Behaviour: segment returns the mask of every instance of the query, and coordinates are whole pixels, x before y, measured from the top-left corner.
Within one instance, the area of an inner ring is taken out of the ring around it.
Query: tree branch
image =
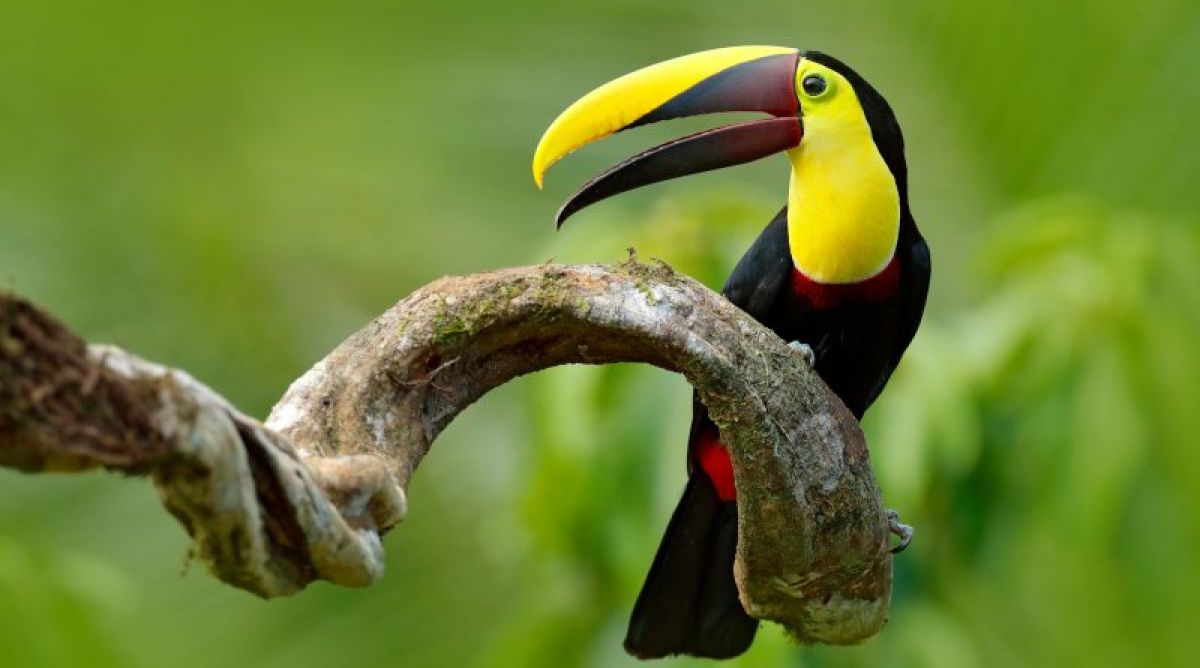
[[[753,616],[779,622],[801,640],[849,644],[876,633],[886,620],[892,579],[887,523],[858,423],[787,344],[721,297],[664,266],[631,261],[615,266],[545,265],[435,281],[409,296],[354,334],[291,386],[263,426],[187,375],[145,361],[114,347],[87,345],[38,308],[13,296],[0,295],[0,464],[32,472],[107,468],[152,476],[167,508],[193,536],[195,554],[222,580],[265,597],[294,593],[316,578],[354,587],[369,584],[382,574],[383,556],[379,536],[403,519],[408,481],[438,434],[455,416],[485,392],[517,376],[559,364],[640,361],[681,373],[694,385],[731,450],[739,499],[739,540],[735,573],[744,604]]]

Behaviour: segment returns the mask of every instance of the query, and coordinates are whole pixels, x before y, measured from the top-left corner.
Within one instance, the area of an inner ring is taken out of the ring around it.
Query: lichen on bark
[[[368,584],[382,574],[382,535],[398,523],[407,509],[407,483],[439,433],[454,417],[487,391],[519,375],[565,363],[643,362],[683,374],[693,385],[730,446],[739,494],[739,540],[735,573],[744,604],[753,616],[782,623],[799,640],[838,643],[856,642],[876,632],[885,622],[892,580],[887,524],[859,425],[798,355],[768,330],[712,291],[662,264],[631,260],[614,266],[548,264],[435,281],[407,297],[354,334],[292,384],[263,425],[249,418],[184,373],[156,366],[117,349],[88,346],[35,307],[12,296],[0,296],[0,464],[42,471],[60,460],[153,474],[168,506],[196,540],[196,553],[224,581],[265,596],[293,593],[315,578],[353,586]],[[88,425],[104,434],[120,434],[113,447],[80,446],[67,426]],[[55,332],[57,346],[37,346],[41,329]],[[67,412],[43,410],[46,395],[61,401]],[[57,377],[49,396],[36,388]],[[130,402],[137,412],[117,410]]]

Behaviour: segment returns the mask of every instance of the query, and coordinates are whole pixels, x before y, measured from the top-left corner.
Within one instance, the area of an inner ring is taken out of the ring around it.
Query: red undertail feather
[[[713,484],[719,499],[725,502],[732,502],[736,500],[736,493],[732,463],[727,449],[719,439],[719,432],[715,429],[703,429],[698,436],[693,455],[696,461]]]

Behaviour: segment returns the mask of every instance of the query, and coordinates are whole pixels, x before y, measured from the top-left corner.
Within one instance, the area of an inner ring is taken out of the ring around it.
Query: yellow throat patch
[[[797,71],[797,89],[806,76],[817,73],[828,81],[828,88],[817,97],[799,94],[805,133],[800,145],[788,152],[792,167],[789,191],[788,230],[792,259],[797,269],[811,279],[823,283],[854,283],[870,278],[884,269],[895,254],[900,222],[900,198],[895,180],[874,143],[866,117],[850,83],[831,69],[803,59]]]

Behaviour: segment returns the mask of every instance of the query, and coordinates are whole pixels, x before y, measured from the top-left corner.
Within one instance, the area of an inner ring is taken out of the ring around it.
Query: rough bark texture
[[[514,377],[558,364],[639,361],[682,373],[696,387],[731,448],[739,497],[739,544],[735,573],[745,606],[753,616],[778,622],[803,641],[850,643],[871,636],[885,623],[892,579],[887,523],[861,431],[852,416],[784,342],[713,292],[664,266],[631,261],[615,266],[546,265],[436,281],[409,296],[354,334],[292,385],[262,426],[183,373],[152,365],[118,349],[87,345],[30,304],[0,294],[0,464],[28,471],[77,470],[97,466],[153,475],[167,507],[195,538],[197,554],[222,580],[264,596],[290,594],[316,578],[346,585],[368,585],[382,573],[381,534],[401,520],[408,481],[438,434],[455,416],[484,393]]]

